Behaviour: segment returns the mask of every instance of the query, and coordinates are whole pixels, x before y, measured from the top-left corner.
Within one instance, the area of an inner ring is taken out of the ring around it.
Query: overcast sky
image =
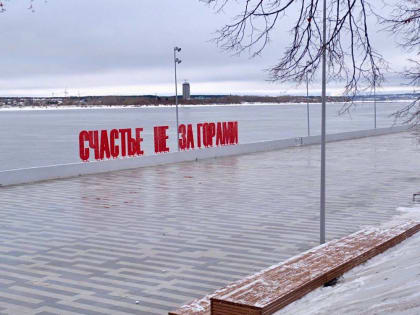
[[[297,87],[293,84],[274,84],[267,81],[267,74],[264,70],[275,64],[287,42],[287,21],[280,22],[269,46],[260,57],[250,59],[247,54],[237,57],[222,51],[210,40],[214,37],[214,32],[229,21],[235,13],[235,7],[218,14],[210,7],[197,0],[51,0],[47,2],[40,0],[34,2],[35,12],[28,11],[29,1],[6,1],[7,12],[0,14],[0,96],[18,95],[23,96],[63,96],[66,88],[70,95],[149,94],[173,94],[173,47],[177,45],[183,48],[180,57],[183,61],[179,68],[179,78],[181,82],[185,79],[190,81],[193,94],[255,94],[270,95],[297,94],[302,92],[302,87]],[[375,44],[396,70],[401,70],[406,63],[406,55],[392,43],[388,34],[378,34],[374,36]],[[388,91],[404,91],[401,80],[393,76],[387,87]],[[329,84],[329,94],[336,94],[340,84]],[[311,88],[314,94],[320,92],[320,86],[316,81]]]

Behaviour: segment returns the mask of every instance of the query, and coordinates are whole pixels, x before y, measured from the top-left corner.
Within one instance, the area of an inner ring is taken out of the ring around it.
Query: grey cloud
[[[262,70],[275,64],[287,42],[287,21],[280,23],[270,45],[261,57],[250,59],[246,53],[239,57],[233,57],[223,52],[209,41],[214,35],[214,31],[230,20],[234,13],[230,7],[220,14],[215,14],[213,10],[197,0],[141,0],[137,1],[129,0],[66,0],[35,1],[35,13],[27,10],[28,2],[22,0],[7,2],[7,11],[0,16],[0,36],[2,40],[2,48],[0,52],[0,80],[3,89],[39,89],[60,88],[67,83],[91,86],[158,84],[170,84],[173,76],[172,49],[176,44],[182,47],[181,57],[183,61],[180,68],[180,78],[185,78],[196,82],[261,81],[263,85],[267,76]],[[399,50],[389,47],[387,36],[382,33],[374,37],[379,48],[383,47],[386,56],[393,60],[402,54]],[[398,68],[406,64],[400,58]]]

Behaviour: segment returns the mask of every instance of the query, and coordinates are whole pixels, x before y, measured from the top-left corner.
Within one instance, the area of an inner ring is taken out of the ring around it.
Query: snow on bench
[[[416,201],[416,198],[419,197],[420,199],[420,192],[416,192],[418,193],[414,193],[413,196],[413,201]]]
[[[271,314],[326,283],[340,276],[345,272],[392,247],[414,234],[420,230],[420,222],[411,221],[387,228],[372,228],[360,231],[338,240],[334,240],[303,253],[277,265],[272,266],[258,273],[236,282],[205,297],[194,301],[169,314],[174,315],[188,315],[255,314]]]

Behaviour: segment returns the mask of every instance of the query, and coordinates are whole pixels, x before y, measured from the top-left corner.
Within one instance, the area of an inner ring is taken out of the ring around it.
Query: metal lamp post
[[[320,243],[323,244],[325,243],[325,177],[326,141],[326,0],[323,0],[323,27],[322,50],[322,116],[321,139],[321,176],[320,199]]]
[[[377,126],[377,115],[376,98],[376,80],[374,83],[374,127],[376,130]]]
[[[177,64],[180,64],[181,62],[182,61],[178,58],[177,57],[177,52],[180,52],[181,50],[182,49],[178,47],[174,47],[174,56],[175,76],[175,91],[176,111],[176,135],[177,135],[176,139],[177,143],[177,147],[178,151],[180,150],[179,143],[179,123],[178,106],[178,102],[177,83]]]
[[[309,79],[308,75],[311,71],[312,70],[308,70],[306,74],[306,88],[307,92],[306,97],[307,95],[307,135],[310,136],[310,121],[309,104]]]

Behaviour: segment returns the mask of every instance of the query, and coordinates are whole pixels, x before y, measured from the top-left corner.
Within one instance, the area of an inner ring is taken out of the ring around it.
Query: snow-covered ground
[[[274,314],[278,314],[377,314],[420,314],[420,232],[414,235],[393,248],[346,273],[335,286],[320,288]],[[388,224],[394,224],[401,220],[413,219],[420,222],[420,205],[410,208],[398,208],[403,213]]]
[[[160,104],[138,105],[61,105],[47,104],[49,105],[37,106],[28,106],[0,105],[0,111],[6,111],[43,110],[64,110],[87,109],[113,109],[136,108],[150,108],[171,107],[175,107],[175,105],[169,104]],[[179,107],[191,108],[198,107],[230,107],[253,106],[277,106],[286,105],[284,106],[293,105],[306,105],[305,102],[270,103],[252,102],[243,102],[245,103],[233,104],[222,104],[218,103],[210,104],[179,104]],[[396,100],[381,100],[377,102],[385,104],[395,104],[400,103],[404,104],[409,103],[413,100],[410,99],[400,99]],[[375,102],[372,100],[357,100],[352,103],[359,104],[371,104]],[[320,105],[321,103],[313,102],[309,104],[313,105]],[[343,102],[334,102],[334,104],[346,104]]]

